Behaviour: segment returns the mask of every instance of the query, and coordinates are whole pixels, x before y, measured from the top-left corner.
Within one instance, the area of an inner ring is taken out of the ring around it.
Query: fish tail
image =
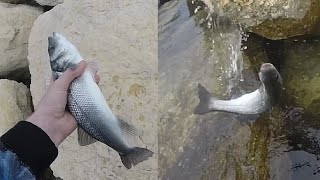
[[[200,101],[196,108],[195,107],[194,114],[203,114],[211,111],[210,106],[210,101],[213,97],[211,93],[200,84],[198,84],[198,94]]]
[[[137,165],[137,164],[146,160],[153,155],[153,152],[145,148],[135,147],[134,147],[128,153],[121,155],[120,153],[121,160],[124,166],[128,169],[129,169],[133,166]]]

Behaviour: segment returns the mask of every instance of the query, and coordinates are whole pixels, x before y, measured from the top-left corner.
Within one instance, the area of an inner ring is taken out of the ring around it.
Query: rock
[[[25,4],[29,2],[31,0],[0,0],[0,2],[6,3],[17,4]]]
[[[234,95],[240,95],[251,92],[259,87],[258,74],[262,62],[270,62],[272,55],[279,55],[279,51],[270,53],[275,47],[264,47],[282,43],[269,41],[264,38],[252,39],[251,35],[246,43],[241,45],[244,50],[240,51],[241,35],[229,22],[225,16],[215,17],[220,23],[208,28],[208,23],[202,20],[207,17],[203,5],[186,1],[172,1],[161,6],[159,10],[159,96],[161,100],[159,104],[159,179],[271,179],[283,179],[284,175],[292,177],[290,170],[293,164],[289,161],[288,148],[288,143],[284,140],[275,140],[283,135],[283,128],[288,129],[285,123],[281,106],[275,106],[270,114],[269,112],[259,115],[238,115],[230,113],[214,112],[201,115],[194,115],[193,112],[199,101],[197,90],[198,83],[202,84],[216,96],[229,99]],[[242,81],[236,76],[242,71]],[[231,86],[231,93],[226,92],[227,86]],[[228,81],[233,77],[236,81]],[[242,65],[237,68],[238,63]]]
[[[157,179],[157,173],[157,101],[155,97],[157,97],[157,31],[157,1],[148,2],[141,0],[110,1],[92,0],[80,0],[75,3],[71,1],[66,1],[40,16],[35,22],[29,38],[29,52],[28,57],[31,76],[31,92],[35,107],[45,91],[46,83],[51,75],[47,49],[48,37],[54,31],[64,34],[79,50],[82,56],[88,61],[98,61],[100,66],[99,73],[101,80],[99,85],[107,101],[115,115],[120,115],[143,133],[139,139],[132,143],[138,146],[145,146],[155,152],[154,157],[140,164],[128,171],[123,167],[118,154],[113,150],[100,142],[84,147],[80,147],[77,142],[77,136],[74,132],[59,148],[59,155],[52,167],[55,176],[65,179]]]
[[[0,2],[8,3],[13,4],[22,4],[32,6],[39,7],[40,5],[34,0],[0,0]],[[46,8],[45,6],[44,8]]]
[[[160,179],[236,179],[235,177],[225,178],[219,178],[219,174],[224,170],[226,166],[231,166],[231,162],[227,162],[225,166],[217,160],[217,154],[233,152],[233,147],[239,152],[245,153],[246,151],[240,146],[247,143],[250,137],[250,131],[238,121],[238,117],[232,114],[214,113],[210,113],[203,115],[195,115],[193,112],[199,101],[197,90],[198,83],[203,85],[212,92],[218,96],[230,96],[229,87],[233,87],[237,84],[228,83],[234,80],[239,82],[242,63],[241,53],[240,49],[241,43],[241,35],[237,27],[223,21],[219,24],[219,28],[209,29],[201,20],[207,16],[203,11],[202,4],[193,4],[188,1],[170,1],[159,8],[159,66],[158,70],[159,76],[159,97],[161,97],[161,101],[159,101],[159,175]],[[253,76],[251,81],[246,78],[245,82],[249,81],[253,84],[258,84]],[[218,174],[211,169],[221,168]],[[200,7],[198,13],[194,14],[196,7]],[[221,143],[224,136],[227,139]],[[237,145],[233,145],[236,141]]]
[[[36,0],[37,3],[43,6],[55,6],[64,2],[64,0]]]
[[[320,106],[320,76],[319,72],[320,66],[319,62],[320,54],[320,38],[310,39],[305,39],[301,38],[299,39],[290,39],[285,42],[285,56],[283,72],[286,83],[285,82],[286,94],[287,96],[291,96],[294,102],[297,106],[305,109],[306,111],[311,112],[318,114]]]
[[[0,58],[0,78],[9,78],[6,76],[11,75],[17,70],[24,70],[28,68],[27,53],[28,40],[29,36],[33,23],[38,16],[43,13],[42,8],[38,8],[25,5],[15,5],[4,3],[0,3]],[[20,77],[13,77],[12,79],[19,79]],[[23,76],[29,76],[28,72],[27,74]],[[25,77],[21,77],[23,79]]]
[[[248,0],[237,0],[233,1],[227,0],[222,1],[218,0],[204,0],[211,8],[215,7],[219,11],[240,23],[244,30],[256,33],[264,37],[275,40],[278,39],[284,39],[295,36],[309,34],[320,34],[319,22],[320,22],[320,0],[264,0],[260,1]]]
[[[18,83],[14,81],[6,80],[2,79],[1,81],[0,79],[0,102],[2,102],[0,109],[1,120],[0,123],[0,135],[4,134],[7,131],[11,128],[18,122],[27,118],[31,115],[32,111],[31,97],[29,89],[24,85],[22,83]]]

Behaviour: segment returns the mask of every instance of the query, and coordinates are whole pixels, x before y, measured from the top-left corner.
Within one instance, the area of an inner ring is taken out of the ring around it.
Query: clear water
[[[320,102],[316,98],[320,91],[320,78],[318,79],[320,71],[320,37],[298,37],[280,41],[271,41],[253,34],[246,34],[231,20],[207,8],[200,1],[176,0],[159,7],[159,98],[160,123],[159,134],[159,175],[161,179],[260,179],[286,179],[290,180],[307,179],[320,179],[319,154],[320,123],[318,110]],[[284,91],[281,98],[281,103],[268,112],[255,116],[249,116],[218,112],[210,113],[200,116],[193,115],[193,111],[198,102],[196,85],[200,83],[221,98],[229,99],[254,90],[260,85],[257,76],[258,70],[262,62],[271,62],[277,67],[283,77],[284,83]]]

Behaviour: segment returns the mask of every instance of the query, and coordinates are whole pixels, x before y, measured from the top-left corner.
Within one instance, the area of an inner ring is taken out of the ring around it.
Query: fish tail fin
[[[203,114],[211,111],[210,106],[210,101],[213,97],[211,93],[204,87],[200,84],[198,84],[198,94],[200,101],[196,108],[195,107],[194,114]]]
[[[128,169],[129,169],[133,166],[137,165],[137,164],[146,160],[153,155],[153,152],[145,148],[135,147],[134,147],[128,153],[121,155],[120,153],[121,160],[124,166]]]

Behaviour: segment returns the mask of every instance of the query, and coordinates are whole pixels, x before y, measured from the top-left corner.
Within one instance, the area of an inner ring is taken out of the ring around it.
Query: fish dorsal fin
[[[128,136],[129,137],[135,136],[139,136],[139,133],[137,129],[125,121],[121,116],[117,116],[117,117],[119,124],[120,127],[123,134],[124,135]]]
[[[79,125],[77,129],[78,133],[78,141],[79,145],[84,146],[91,144],[97,141],[97,140],[92,137],[83,129],[82,129]]]

